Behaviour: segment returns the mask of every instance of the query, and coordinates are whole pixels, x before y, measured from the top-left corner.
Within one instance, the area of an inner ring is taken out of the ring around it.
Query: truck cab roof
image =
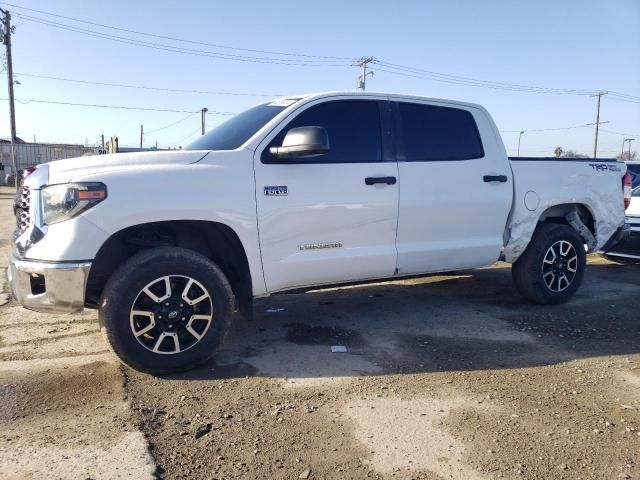
[[[465,107],[485,109],[481,105],[470,102],[437,97],[431,97],[418,95],[404,94],[390,92],[360,91],[336,90],[338,91],[330,91],[300,94],[280,97],[273,101],[297,101],[301,100],[308,101],[325,98],[345,96],[354,97],[354,96],[371,97],[383,97],[396,100],[417,101],[423,101],[438,102],[457,105]]]

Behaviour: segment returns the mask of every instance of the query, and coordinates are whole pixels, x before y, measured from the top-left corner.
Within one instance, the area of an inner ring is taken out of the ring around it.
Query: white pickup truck
[[[47,312],[68,312],[98,307],[100,324],[113,351],[128,365],[147,372],[164,373],[193,367],[211,358],[235,312],[250,316],[253,298],[306,287],[395,278],[485,266],[502,259],[513,264],[513,279],[524,298],[543,305],[564,302],[580,287],[588,251],[606,250],[628,234],[623,203],[624,163],[608,160],[509,158],[491,116],[481,106],[456,101],[391,94],[337,92],[288,97],[258,105],[226,121],[183,150],[83,157],[40,165],[24,182],[25,215],[14,239],[8,272],[15,299],[27,308]]]

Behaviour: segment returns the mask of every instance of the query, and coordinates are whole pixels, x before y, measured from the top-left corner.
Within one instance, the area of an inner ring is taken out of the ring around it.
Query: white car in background
[[[635,260],[640,260],[640,184],[633,189],[630,203],[626,211],[627,222],[631,228],[631,235],[629,239],[620,243],[611,251],[607,252],[607,255],[610,256]]]

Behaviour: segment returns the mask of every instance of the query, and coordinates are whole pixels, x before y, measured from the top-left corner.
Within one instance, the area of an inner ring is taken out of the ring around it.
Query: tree
[[[589,158],[589,156],[587,155],[582,154],[578,153],[574,150],[564,150],[561,146],[557,146],[554,152],[556,158]]]
[[[635,151],[631,152],[631,155],[629,155],[629,151],[627,150],[616,156],[616,159],[624,161],[631,161],[638,160],[638,155],[637,151]]]

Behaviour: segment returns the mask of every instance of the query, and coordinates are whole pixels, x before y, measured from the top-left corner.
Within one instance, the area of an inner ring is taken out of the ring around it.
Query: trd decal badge
[[[267,196],[287,196],[288,194],[288,187],[286,186],[265,186],[264,189],[264,195]]]
[[[605,171],[620,172],[621,170],[619,166],[613,164],[601,163],[589,163],[593,170],[601,172],[601,171]]]

